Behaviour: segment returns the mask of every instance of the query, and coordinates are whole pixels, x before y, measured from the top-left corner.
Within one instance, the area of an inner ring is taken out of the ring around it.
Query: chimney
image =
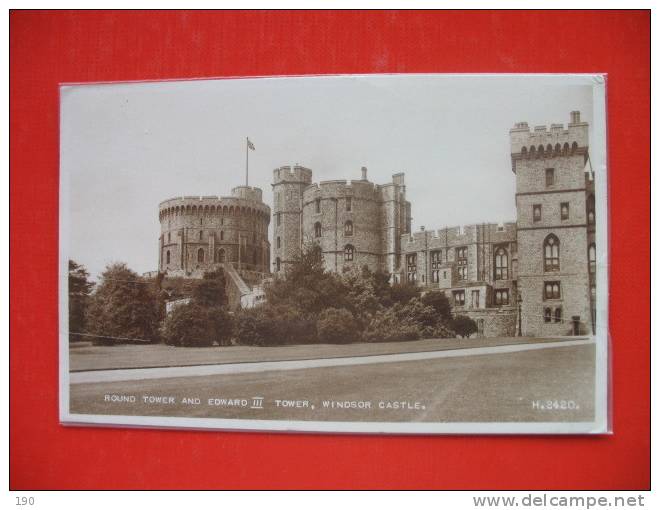
[[[363,166],[362,168],[361,166],[361,180],[366,181],[367,179],[367,168]]]
[[[580,112],[578,111],[573,111],[570,113],[571,117],[571,122],[572,124],[576,124],[580,123]]]

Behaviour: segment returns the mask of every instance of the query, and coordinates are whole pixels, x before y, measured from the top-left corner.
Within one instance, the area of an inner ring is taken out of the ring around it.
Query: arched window
[[[522,157],[526,157],[527,155],[527,149],[524,145],[521,149],[521,155]]]
[[[281,268],[281,260],[278,256],[276,259],[276,271],[279,272],[280,272]]]
[[[540,145],[538,148],[538,155],[539,157],[543,157],[544,153],[544,149],[543,145]]]
[[[221,231],[220,234],[220,239],[221,241],[224,240],[224,231]]]
[[[354,247],[350,244],[345,246],[344,251],[344,261],[353,261],[354,257]]]
[[[503,247],[498,247],[495,253],[495,280],[504,280],[508,279],[509,274],[508,267],[508,255],[507,250]]]
[[[350,221],[346,221],[344,227],[344,235],[347,236],[352,236],[353,234],[353,225],[352,221],[348,220]]]
[[[322,227],[320,222],[316,222],[314,226],[314,234],[316,238],[317,238],[321,237],[322,233]]]
[[[564,155],[566,155],[568,154],[570,149],[569,148],[569,144],[566,142],[563,146],[563,147],[562,151]]]
[[[588,224],[592,225],[595,224],[595,200],[594,195],[590,195],[587,199],[587,218]]]
[[[199,240],[202,240],[203,238],[203,233],[201,230],[199,233]]]
[[[201,248],[200,248],[197,253],[197,261],[200,263],[204,262],[204,250]]]
[[[596,270],[596,248],[594,243],[593,243],[589,245],[588,251],[589,271],[591,274],[595,274]]]
[[[546,152],[548,156],[551,156],[552,154],[553,149],[551,144],[548,144],[546,148]]]
[[[224,249],[219,249],[217,252],[217,262],[222,263],[224,263],[226,258],[225,251]]]
[[[558,143],[557,143],[554,150],[557,155],[559,155],[561,152],[561,145]]]
[[[560,266],[559,257],[559,239],[553,234],[549,234],[544,241],[544,271],[559,271]]]
[[[577,151],[578,147],[578,146],[577,142],[573,142],[571,148],[571,152],[574,153]]]
[[[166,264],[170,264],[171,257],[170,252],[168,249],[166,252]]]
[[[562,311],[561,307],[556,307],[554,313],[554,322],[557,323],[561,322],[562,320]]]

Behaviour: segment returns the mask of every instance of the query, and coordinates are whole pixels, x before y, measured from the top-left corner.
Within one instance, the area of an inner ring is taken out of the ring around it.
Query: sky
[[[360,178],[360,167],[367,166],[369,180],[379,184],[390,182],[392,174],[405,171],[407,198],[412,203],[413,231],[476,223],[515,221],[515,182],[509,154],[509,130],[515,122],[526,121],[530,126],[569,122],[569,111],[580,110],[583,121],[592,122],[593,102],[590,78],[583,76],[447,75],[375,75],[322,77],[234,79],[75,85],[61,88],[61,143],[62,235],[63,249],[95,277],[110,263],[120,261],[139,273],[158,269],[158,204],[165,199],[185,195],[230,195],[232,188],[245,182],[246,136],[257,148],[249,154],[249,185],[262,188],[265,202],[272,207],[272,170],[280,166],[300,164],[313,170],[313,181]]]

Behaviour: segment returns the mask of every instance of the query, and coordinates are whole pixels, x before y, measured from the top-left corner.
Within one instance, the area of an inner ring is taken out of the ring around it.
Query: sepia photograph
[[[60,88],[60,420],[65,424],[317,432],[480,434],[600,434],[609,433],[608,233],[605,75],[479,75],[401,74],[219,79],[117,83],[63,84]]]

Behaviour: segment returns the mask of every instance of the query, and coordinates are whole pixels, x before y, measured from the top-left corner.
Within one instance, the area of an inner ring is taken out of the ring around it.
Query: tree
[[[84,340],[85,336],[76,333],[85,333],[86,326],[85,321],[86,312],[89,302],[89,296],[94,284],[88,281],[89,274],[83,265],[81,265],[72,260],[69,260],[68,267],[68,283],[69,305],[69,339],[71,342]]]
[[[320,313],[317,323],[317,329],[319,342],[326,343],[348,343],[356,340],[355,337],[359,336],[359,329],[352,313],[348,310],[344,309],[328,308]]]
[[[115,263],[107,266],[105,270],[100,276],[101,281],[91,299],[87,312],[87,324],[89,333],[96,335],[95,343],[108,345],[131,342],[155,342],[159,340],[158,329],[158,301],[154,293],[154,287],[151,282],[143,280],[123,263]]]
[[[227,299],[225,287],[226,283],[224,272],[221,268],[218,270],[204,273],[203,279],[194,288],[192,292],[192,298],[198,305],[209,307],[218,307],[223,306],[227,303]]]
[[[463,315],[458,315],[452,319],[450,324],[452,329],[456,332],[456,334],[464,338],[468,337],[474,333],[478,330],[476,322],[472,319],[467,316]]]
[[[449,300],[443,291],[437,290],[426,292],[422,297],[422,301],[424,304],[433,308],[441,321],[447,324],[451,319],[451,306]]]

